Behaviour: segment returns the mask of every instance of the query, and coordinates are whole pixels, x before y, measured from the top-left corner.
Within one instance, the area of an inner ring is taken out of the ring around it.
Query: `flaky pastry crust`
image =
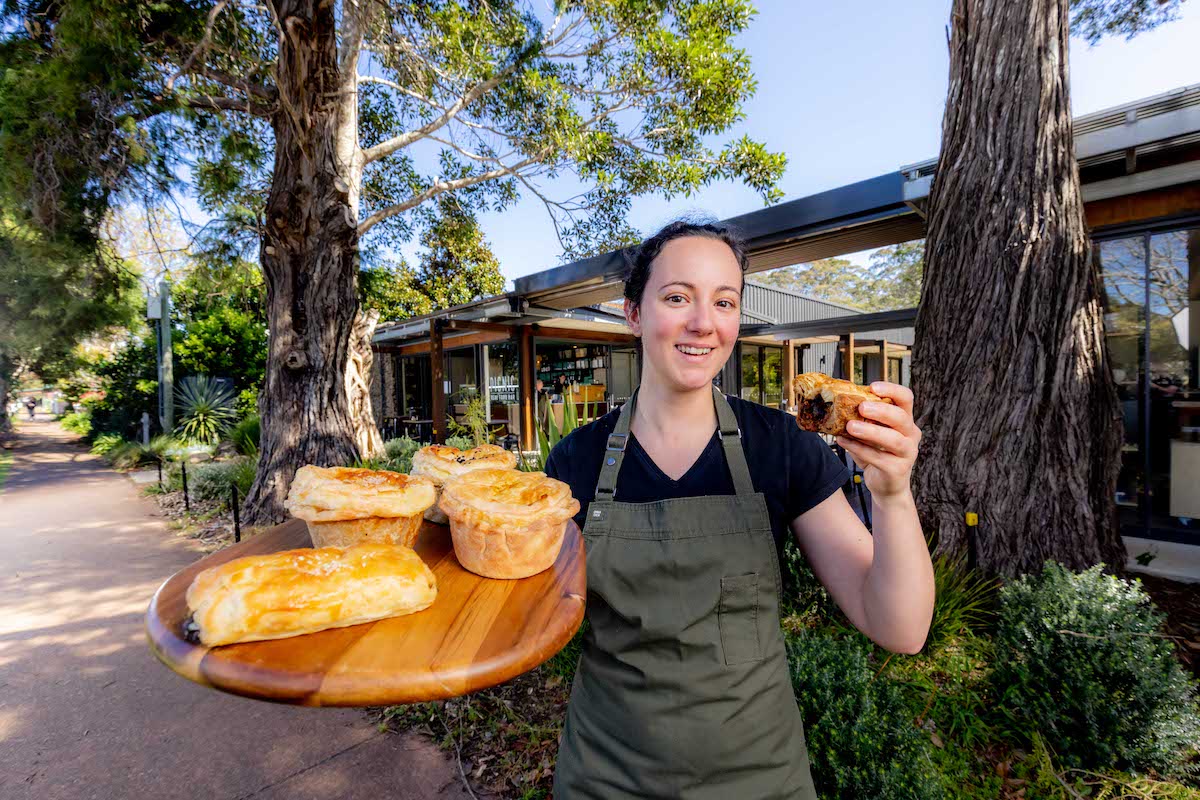
[[[418,514],[407,517],[373,517],[360,519],[323,522],[305,521],[314,547],[347,547],[368,542],[415,547],[425,516]]]
[[[442,488],[446,481],[466,472],[482,469],[513,469],[516,464],[516,454],[496,445],[485,444],[466,450],[443,445],[431,445],[420,448],[413,456],[411,474],[429,478],[435,485],[437,499],[433,505],[425,511],[425,518],[440,524],[447,524],[448,518],[439,506]]]
[[[550,567],[558,555],[567,523],[579,510],[579,502],[571,496],[568,485],[537,472],[523,472],[512,470],[479,470],[466,473],[446,483],[440,504],[449,519],[456,556],[466,569],[486,577],[511,579],[527,577]]]
[[[866,400],[890,404],[892,400],[878,395],[866,388],[845,380],[832,378],[818,371],[797,375],[793,380],[793,387],[797,396],[797,424],[801,429],[836,436],[846,435],[846,422],[863,419],[857,410],[860,403]]]
[[[312,522],[325,522],[376,517],[402,517],[419,516],[436,501],[436,494],[433,483],[427,478],[397,472],[338,467],[328,468],[306,465],[297,471],[284,505],[293,516]]]
[[[199,573],[187,590],[186,599],[202,643],[208,646],[281,638],[417,612],[431,606],[437,595],[435,575],[412,549],[393,545],[367,544],[346,548],[299,549],[235,559]]]

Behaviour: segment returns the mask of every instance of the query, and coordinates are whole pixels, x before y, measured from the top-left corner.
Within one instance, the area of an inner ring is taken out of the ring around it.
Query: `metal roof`
[[[923,211],[938,163],[936,158],[912,164],[890,173],[724,220],[746,238],[751,273],[922,238],[925,234]],[[566,312],[619,298],[626,266],[626,251],[618,250],[517,278],[513,292],[379,328],[375,342],[415,337],[431,318],[489,319],[517,324],[530,313]],[[1196,84],[1075,118],[1074,122],[1076,152],[1084,166],[1186,145],[1200,141],[1200,84]],[[1114,177],[1095,178],[1081,186],[1085,202],[1200,180],[1200,160]],[[754,308],[747,323],[763,322],[755,317],[774,318],[768,310]]]

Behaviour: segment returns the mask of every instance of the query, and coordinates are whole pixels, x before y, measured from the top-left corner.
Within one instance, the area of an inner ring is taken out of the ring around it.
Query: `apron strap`
[[[603,455],[603,460],[595,491],[594,502],[613,501],[618,476],[623,460],[628,439],[633,412],[640,387],[638,387],[627,402],[623,405],[613,432],[608,437]]]
[[[722,392],[714,384],[713,389],[714,401],[718,418],[718,434],[721,441],[727,466],[733,481],[736,495],[751,495],[755,492],[741,441],[741,432],[736,417]]]
[[[737,495],[751,495],[755,492],[741,441],[741,432],[736,417],[722,392],[714,385],[712,389],[718,420],[718,433],[729,470]],[[636,404],[639,389],[635,389],[630,399],[622,408],[613,432],[609,435],[603,455],[603,460],[595,491],[594,502],[614,501],[617,481],[629,437],[632,418]]]

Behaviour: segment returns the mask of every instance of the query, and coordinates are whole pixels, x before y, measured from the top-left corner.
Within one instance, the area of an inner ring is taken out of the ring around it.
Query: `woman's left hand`
[[[911,490],[910,479],[922,435],[913,418],[913,394],[908,388],[894,383],[878,381],[868,387],[877,395],[891,399],[893,404],[865,401],[859,405],[858,410],[864,421],[854,420],[847,423],[847,435],[837,437],[837,443],[853,456],[856,463],[863,469],[864,479],[874,499],[880,501],[909,494]]]

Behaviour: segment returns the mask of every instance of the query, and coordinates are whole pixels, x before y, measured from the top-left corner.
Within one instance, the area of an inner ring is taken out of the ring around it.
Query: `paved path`
[[[13,466],[0,497],[0,797],[9,800],[123,800],[129,798],[228,800],[431,799],[461,800],[466,797],[455,768],[433,745],[418,739],[381,734],[356,710],[295,708],[230,696],[192,684],[159,665],[146,646],[142,620],[149,598],[164,578],[201,555],[191,542],[173,535],[151,500],[141,497],[127,478],[112,471],[72,442],[74,437],[43,417],[22,423]]]

